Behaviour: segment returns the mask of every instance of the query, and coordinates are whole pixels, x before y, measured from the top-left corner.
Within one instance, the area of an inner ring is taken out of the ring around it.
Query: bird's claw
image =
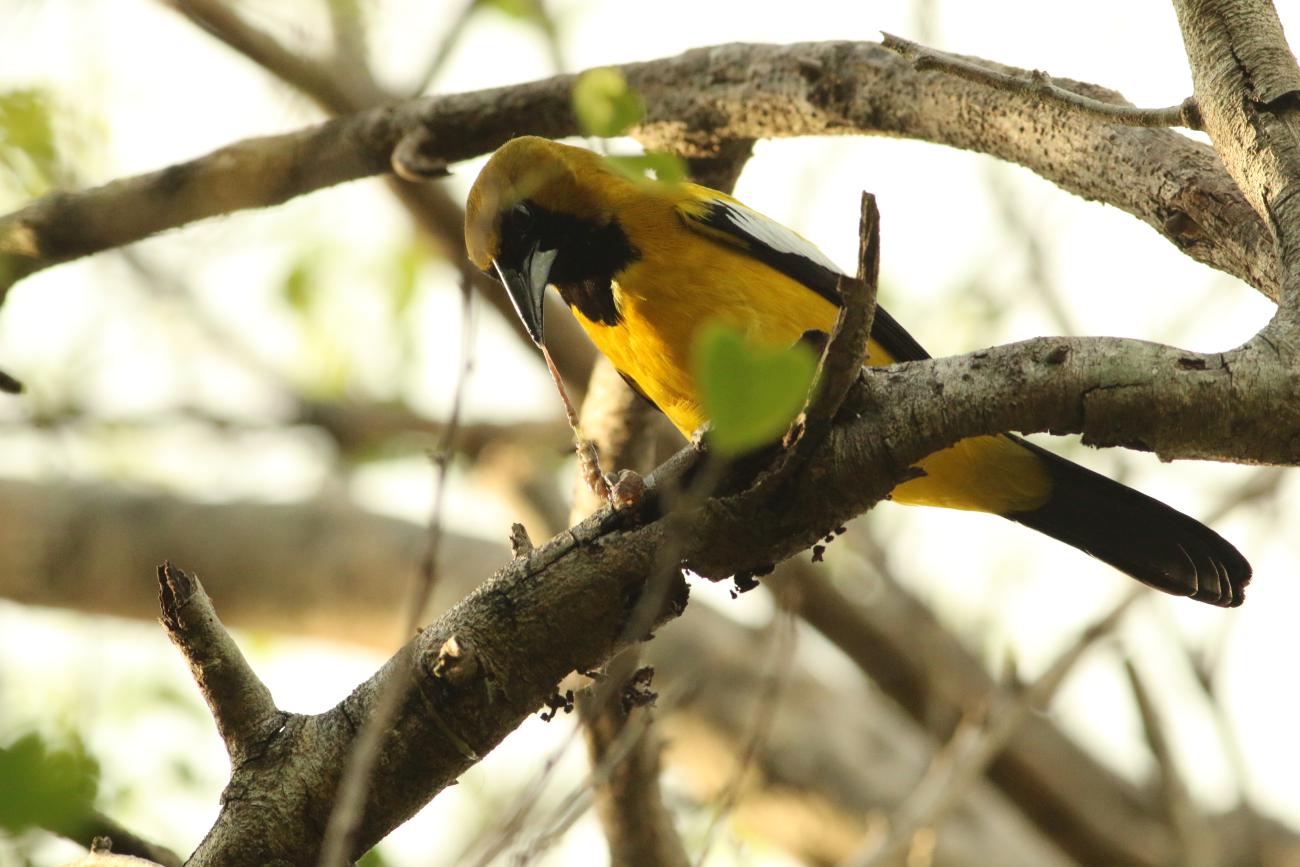
[[[606,474],[604,480],[608,488],[607,501],[613,509],[618,510],[636,506],[644,495],[646,488],[644,477],[633,470],[625,469],[618,472],[617,477],[612,474]]]

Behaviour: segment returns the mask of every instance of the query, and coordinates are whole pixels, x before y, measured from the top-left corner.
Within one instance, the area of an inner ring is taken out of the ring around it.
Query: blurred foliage
[[[57,183],[61,173],[61,160],[57,147],[51,97],[48,92],[38,89],[20,89],[0,93],[0,171],[6,186],[11,186],[16,196],[24,198],[41,195]]]
[[[782,434],[803,406],[815,373],[817,361],[813,351],[802,342],[788,348],[755,345],[736,329],[721,323],[711,323],[701,328],[693,348],[693,364],[705,413],[712,421],[711,444],[724,454],[738,454],[766,444]]]
[[[553,30],[553,25],[551,20],[540,0],[475,0],[474,9],[492,9],[513,18],[540,26],[549,35]]]
[[[0,779],[5,783],[0,788],[0,828],[15,832],[34,827],[59,829],[73,826],[91,811],[98,788],[99,763],[87,753],[79,738],[73,738],[64,746],[54,746],[35,733],[29,733],[0,748]]]
[[[603,138],[624,135],[645,117],[645,104],[641,97],[629,87],[622,72],[618,69],[606,67],[589,70],[580,75],[574,85],[572,96],[574,112],[585,135]],[[685,165],[679,157],[668,152],[648,151],[644,154],[606,157],[609,164],[623,174],[635,180],[644,180],[649,176],[663,183],[679,183],[687,177]]]
[[[574,84],[572,96],[575,113],[580,125],[586,134],[601,137],[611,137],[624,134],[645,116],[645,104],[639,95],[629,87],[622,72],[618,69],[606,67],[589,70],[581,74]]]

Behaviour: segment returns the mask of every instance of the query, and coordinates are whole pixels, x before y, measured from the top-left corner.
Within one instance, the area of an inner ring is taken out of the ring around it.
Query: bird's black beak
[[[493,259],[493,265],[510,298],[515,309],[532,340],[539,346],[543,343],[543,303],[545,290],[549,282],[550,271],[557,255],[557,250],[541,250],[535,242],[516,264],[498,259]]]

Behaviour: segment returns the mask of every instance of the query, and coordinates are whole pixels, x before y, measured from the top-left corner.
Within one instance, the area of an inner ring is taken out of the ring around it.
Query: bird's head
[[[469,192],[464,236],[470,260],[479,268],[500,279],[531,338],[540,345],[543,338],[543,296],[559,257],[580,227],[607,224],[611,218],[606,197],[601,195],[600,182],[609,173],[596,153],[528,135],[508,141],[489,159]]]

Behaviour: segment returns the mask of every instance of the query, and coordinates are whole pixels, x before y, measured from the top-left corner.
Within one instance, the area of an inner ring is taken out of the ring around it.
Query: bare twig
[[[169,637],[189,663],[191,672],[211,712],[220,735],[227,748],[233,766],[238,766],[257,753],[268,740],[280,730],[286,717],[275,705],[269,690],[258,678],[218,618],[197,577],[188,574],[167,562],[157,569],[163,625]]]
[[[869,340],[875,315],[880,259],[880,216],[874,195],[864,192],[861,199],[859,234],[859,254],[856,278],[841,276],[836,286],[842,301],[832,333],[821,357],[813,390],[803,413],[805,437],[811,434],[814,442],[824,435],[840,408],[851,386],[858,381],[861,369],[867,358]]]
[[[145,839],[97,810],[92,810],[89,814],[72,818],[65,822],[46,829],[82,846],[91,841],[110,840],[113,853],[119,856],[131,856],[167,867],[180,867],[184,859],[174,851]],[[139,861],[128,861],[124,858],[121,863],[140,865]],[[92,842],[91,847],[92,852],[97,851]]]
[[[1220,862],[1222,846],[1214,834],[1212,824],[1206,822],[1186,786],[1167,736],[1168,722],[1157,706],[1131,655],[1125,654],[1123,664],[1143,726],[1144,735],[1155,761],[1160,783],[1160,793],[1167,819],[1178,845],[1177,863],[1186,867],[1213,867]]]
[[[937,69],[964,79],[1013,93],[1027,94],[1101,121],[1137,127],[1165,127],[1178,126],[1201,130],[1201,119],[1195,101],[1190,97],[1178,105],[1165,108],[1146,109],[1098,100],[1057,85],[1047,73],[1035,70],[1027,75],[1013,75],[992,68],[979,62],[932,49],[888,33],[882,33],[884,46],[912,60],[918,71]]]
[[[743,746],[732,778],[726,783],[716,804],[700,850],[694,862],[697,867],[704,864],[711,849],[722,821],[734,808],[751,775],[755,770],[755,759],[770,734],[781,699],[781,694],[792,665],[797,635],[794,618],[784,608],[775,612],[771,627],[774,637],[769,649],[770,655],[765,667],[766,672],[762,687],[754,697],[755,708],[749,729],[743,735]]]
[[[462,301],[460,346],[461,358],[453,391],[451,409],[439,442],[432,455],[435,469],[435,493],[429,521],[428,545],[420,564],[419,579],[412,601],[404,638],[414,633],[426,617],[435,585],[444,531],[444,512],[447,489],[447,473],[459,432],[467,385],[471,377],[474,359],[475,319],[474,295],[468,283],[462,283],[461,290]]]
[[[767,583],[784,598],[786,586],[799,591],[788,595],[797,614],[835,645],[927,732],[937,738],[947,738],[970,708],[989,705],[989,696],[1003,691],[982,665],[927,609],[892,578],[880,546],[855,545],[872,565],[870,605],[859,604],[836,589],[823,572],[795,559],[784,565]],[[1142,807],[1143,795],[1127,782],[1101,766],[1043,718],[1031,717],[989,769],[988,777],[1044,835],[1080,863],[1122,863],[1153,867],[1166,862],[1158,853],[1168,846],[1151,832],[1154,811]],[[866,528],[858,524],[852,541],[858,542]]]
[[[990,708],[987,721],[981,725],[967,717],[908,799],[895,813],[887,837],[881,841],[874,840],[847,862],[848,867],[883,867],[899,858],[923,828],[934,826],[979,777],[1027,717],[1046,704],[1084,653],[1101,638],[1111,633],[1124,614],[1145,591],[1135,590],[1127,596],[1105,617],[1087,629],[1032,683],[1012,699],[997,702]]]
[[[325,58],[306,58],[250,24],[222,0],[161,0],[165,5],[177,10],[217,39],[313,100],[323,110],[334,115],[347,115],[398,101],[402,95],[385,91],[378,85],[362,54],[354,52],[350,63],[337,63]],[[463,208],[439,185],[426,182],[445,175],[449,161],[445,152],[431,146],[446,139],[432,134],[429,128],[419,124],[397,135],[384,162],[410,184],[390,177],[390,188],[428,239],[460,271],[461,279],[470,281],[500,315],[520,340],[531,342],[507,299],[496,284],[471,266],[463,248]],[[576,336],[577,326],[570,319],[551,316],[550,341],[560,368],[575,388],[580,390],[590,372],[592,359],[591,347]],[[0,301],[3,297],[4,281],[0,279]]]
[[[0,369],[0,393],[13,394],[15,395],[20,394],[24,391],[24,386],[22,382],[13,376]]]
[[[348,759],[326,827],[319,864],[323,867],[343,867],[350,862],[371,781],[371,775],[387,730],[413,683],[410,677],[392,677],[383,685],[371,714],[363,723]],[[459,425],[466,384],[472,370],[474,326],[472,295],[469,284],[462,283],[462,309],[461,360],[454,389],[451,410],[438,451],[434,454],[435,476],[435,494],[430,518],[426,552],[420,561],[419,576],[410,606],[403,641],[415,633],[425,617],[435,584],[443,529],[443,510],[447,485],[446,475],[453,442]],[[438,661],[443,664],[450,654],[461,658],[463,641],[452,635],[439,654]],[[443,733],[464,752],[477,759],[469,745],[438,718]],[[430,708],[430,713],[437,719],[437,711]]]
[[[410,96],[419,96],[427,90],[444,66],[460,38],[466,26],[482,5],[480,0],[462,0],[461,7],[449,24],[437,46],[429,55],[429,59],[424,69],[416,76],[415,83],[409,89]]]

